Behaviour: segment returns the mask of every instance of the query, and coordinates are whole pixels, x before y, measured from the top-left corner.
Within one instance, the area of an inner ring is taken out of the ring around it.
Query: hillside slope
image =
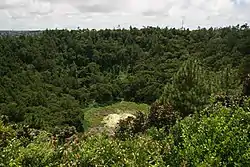
[[[1,36],[0,41],[0,115],[7,115],[11,123],[25,124],[37,129],[52,130],[56,127],[75,126],[78,131],[83,131],[82,125],[84,118],[82,110],[94,105],[103,106],[116,103],[123,100],[138,103],[151,104],[161,97],[164,91],[169,94],[164,88],[167,84],[171,89],[175,74],[186,60],[191,58],[199,60],[207,71],[220,71],[229,65],[234,71],[244,67],[244,75],[250,71],[249,64],[250,29],[247,25],[230,27],[192,30],[184,29],[147,27],[142,29],[137,28],[109,30],[90,30],[86,29],[70,31],[66,30],[47,30],[35,35]],[[180,81],[184,75],[180,75]],[[208,92],[205,97],[209,96]]]

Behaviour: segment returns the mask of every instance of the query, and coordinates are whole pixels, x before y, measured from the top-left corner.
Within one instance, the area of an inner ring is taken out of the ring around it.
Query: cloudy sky
[[[94,28],[98,29],[103,28],[113,28],[119,25],[126,28],[130,26],[140,27],[145,26],[175,27],[180,28],[183,20],[184,20],[184,27],[192,28],[203,27],[217,27],[241,24],[250,23],[250,0],[0,0],[0,29],[4,30],[9,29],[19,30],[26,29],[66,28],[73,29],[78,27],[83,28]]]

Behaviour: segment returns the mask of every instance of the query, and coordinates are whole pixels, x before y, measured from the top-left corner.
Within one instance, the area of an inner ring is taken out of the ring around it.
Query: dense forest
[[[33,31],[21,31],[7,30],[0,30],[0,36],[13,36],[28,35],[36,35],[41,33],[42,31],[41,30]]]
[[[250,97],[250,29],[246,23],[245,25],[220,28],[199,29],[195,30],[153,27],[105,30],[48,30],[33,34],[5,35],[0,36],[0,166],[129,166],[250,166]],[[120,122],[113,136],[104,133],[88,134],[85,119],[85,109],[111,105],[122,101],[142,103],[150,105],[148,113],[138,111],[135,118],[129,118]]]

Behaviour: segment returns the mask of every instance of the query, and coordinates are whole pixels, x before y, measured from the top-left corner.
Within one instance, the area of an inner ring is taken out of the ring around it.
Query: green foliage
[[[0,166],[89,166],[129,166],[134,167],[159,166],[250,166],[249,137],[249,107],[250,101],[247,96],[249,95],[249,58],[250,30],[247,25],[214,29],[183,30],[164,28],[147,27],[140,30],[136,28],[111,30],[47,30],[32,36],[8,36],[0,37],[0,114],[2,121],[0,121]],[[112,137],[104,134],[81,134],[88,127],[99,127],[105,115],[124,112],[137,115],[121,122],[116,135]],[[152,104],[149,111],[147,104]]]
[[[178,115],[178,114],[173,108],[171,104],[162,104],[155,102],[157,103],[152,104],[150,110],[150,112],[147,119],[148,119],[147,122],[149,127],[155,127],[159,130],[160,128],[164,128],[167,133],[171,127],[175,124],[179,116]]]
[[[22,72],[22,73],[8,77],[6,76],[2,79],[0,79],[3,87],[3,93],[9,93],[9,95],[3,103],[0,103],[0,114],[8,116],[10,122],[26,124],[33,128],[50,130],[56,126],[75,126],[79,131],[83,131],[82,124],[83,119],[82,110],[79,103],[73,96],[63,93],[61,88],[58,88],[52,85],[46,84],[43,83],[41,74],[36,72]],[[8,87],[12,84],[12,88]]]
[[[3,122],[0,120],[0,151],[1,149],[1,148],[7,145],[9,140],[15,136],[15,131],[9,126],[5,126]]]
[[[21,166],[25,167],[38,166],[56,166],[52,164],[56,161],[56,155],[53,148],[52,148],[50,143],[48,141],[48,136],[46,133],[42,133],[38,136],[37,136],[35,140],[27,145],[26,147],[22,146],[22,141],[19,139],[14,138],[11,140],[9,145],[3,149],[1,153],[1,157],[0,161],[2,166],[8,166],[17,167]]]
[[[246,103],[247,96],[239,96],[231,95],[219,94],[215,96],[212,96],[210,100],[212,101],[210,102],[214,104],[219,103],[223,105],[223,106],[230,107],[245,107],[245,103]]]
[[[249,139],[249,130],[250,113],[246,111],[241,108],[229,108],[223,107],[219,105],[215,105],[203,111],[204,114],[198,114],[193,117],[188,117],[175,126],[180,126],[180,135],[181,140],[176,147],[177,156],[176,154],[176,162],[181,163],[185,163],[186,166],[249,166],[250,159],[249,155],[250,151]]]
[[[80,146],[81,150],[80,151],[80,159],[82,160],[81,165],[84,166],[93,166],[97,165],[106,166],[133,166],[137,167],[142,166],[140,167],[147,166],[165,166],[164,158],[164,154],[168,154],[168,143],[164,147],[161,142],[155,141],[148,137],[138,137],[132,140],[128,140],[122,141],[118,140],[114,140],[107,138],[104,136],[96,136],[90,138],[84,142]],[[83,150],[89,150],[86,152]]]
[[[42,132],[27,143],[23,138],[17,138],[12,134],[7,140],[7,145],[1,146],[0,159],[0,166],[132,166],[136,166],[140,167],[149,166],[225,166],[249,166],[250,158],[249,131],[250,133],[249,124],[250,119],[248,99],[244,104],[244,108],[240,107],[227,107],[223,106],[219,103],[211,105],[202,111],[178,121],[167,133],[164,127],[160,128],[152,127],[148,129],[144,130],[144,134],[136,134],[132,136],[128,136],[122,140],[110,137],[104,134],[85,136],[74,135],[68,138],[63,142],[60,141],[60,136],[50,138],[48,133]],[[10,127],[2,124],[0,128],[15,135],[15,132]]]
[[[173,104],[174,109],[180,112],[181,116],[186,116],[195,112],[203,109],[209,102],[211,94],[216,94],[222,92],[226,94],[239,94],[240,90],[239,91],[240,85],[240,81],[237,77],[237,73],[233,70],[229,68],[224,69],[224,70],[217,73],[209,71],[200,65],[199,61],[194,60],[190,59],[184,63],[176,74],[172,79],[172,82],[167,84],[164,89],[164,92],[159,100],[162,104],[167,103]]]
[[[135,115],[135,117],[129,117],[123,120],[121,120],[119,121],[117,129],[115,131],[115,137],[121,139],[125,140],[126,139],[132,137],[134,137],[136,134],[145,132],[145,131],[148,127],[147,116],[141,112],[137,112]]]
[[[31,142],[24,147],[21,139],[12,138],[9,143],[0,153],[0,166],[49,166],[94,166],[98,165],[105,166],[154,166],[164,166],[165,162],[164,161],[165,154],[167,154],[169,150],[168,145],[165,141],[155,141],[149,136],[137,137],[132,140],[123,141],[109,138],[105,135],[97,135],[79,139],[77,136],[73,136],[63,145],[59,144],[57,138],[49,140],[47,133],[42,132]]]
[[[61,128],[55,127],[55,129],[53,131],[53,136],[56,137],[59,143],[60,144],[65,143],[67,139],[71,137],[77,133],[76,129],[73,125],[73,127],[67,127]]]
[[[100,106],[112,104],[122,100],[142,103],[151,104],[161,96],[170,101],[172,105],[186,115],[201,109],[205,105],[210,94],[220,89],[224,92],[227,87],[234,91],[235,87],[233,83],[234,77],[227,77],[226,74],[235,74],[234,70],[240,66],[244,75],[249,71],[247,63],[249,38],[249,27],[244,25],[245,28],[238,26],[215,29],[184,30],[148,27],[140,29],[135,28],[111,30],[75,30],[71,31],[65,30],[46,30],[34,35],[16,36],[4,36],[0,38],[0,115],[7,115],[11,122],[27,124],[35,128],[50,130],[56,126],[75,126],[78,131],[83,131],[82,125],[86,123],[83,118],[81,109],[87,108],[91,106]],[[199,60],[205,67],[201,67],[191,60],[195,59]],[[222,72],[228,65],[233,68],[228,71]],[[220,79],[229,78],[218,84],[215,80]],[[192,59],[180,68],[185,60],[192,58]]]
[[[248,74],[244,80],[243,85],[243,94],[246,96],[250,96],[250,75]]]

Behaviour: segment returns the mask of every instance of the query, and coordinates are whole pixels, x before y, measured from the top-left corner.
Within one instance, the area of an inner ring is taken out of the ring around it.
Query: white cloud
[[[34,29],[57,28],[77,28],[78,26],[82,28],[112,28],[118,25],[123,27],[127,27],[131,25],[140,27],[147,26],[180,27],[182,19],[184,19],[185,27],[191,28],[216,26],[224,26],[248,23],[250,22],[250,0],[0,0],[0,29]]]

